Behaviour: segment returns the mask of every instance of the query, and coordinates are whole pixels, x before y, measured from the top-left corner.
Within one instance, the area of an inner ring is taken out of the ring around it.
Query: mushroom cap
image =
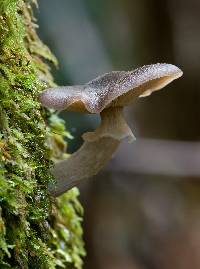
[[[60,110],[66,110],[89,113],[99,113],[107,107],[118,107],[128,105],[134,101],[138,97],[142,97],[150,95],[154,91],[159,90],[174,80],[182,76],[183,72],[177,67],[173,65],[164,63],[159,63],[157,64],[147,65],[136,69],[132,71],[114,71],[98,77],[84,85],[76,86],[71,86],[52,88],[46,90],[40,94],[39,99],[44,106]]]

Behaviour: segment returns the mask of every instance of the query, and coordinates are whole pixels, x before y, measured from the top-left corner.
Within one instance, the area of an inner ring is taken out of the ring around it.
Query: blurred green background
[[[39,1],[39,9],[35,11],[40,26],[39,31],[41,37],[55,54],[59,62],[59,69],[53,71],[56,81],[60,85],[82,84],[101,74],[114,70],[130,70],[142,65],[160,62],[165,62],[175,64],[183,70],[184,76],[160,91],[147,98],[140,98],[135,105],[126,110],[126,116],[131,127],[138,140],[132,145],[123,144],[111,163],[101,174],[85,183],[81,184],[81,199],[85,209],[85,218],[84,223],[86,247],[88,254],[85,261],[85,269],[92,269],[200,269],[200,187],[199,183],[200,171],[200,114],[199,110],[200,94],[200,1],[196,0],[185,1],[181,0],[60,0]],[[95,116],[82,115],[75,113],[62,112],[61,116],[65,119],[67,128],[74,136],[73,140],[68,141],[68,152],[74,152],[82,143],[81,134],[88,130],[92,130],[99,124],[99,118]]]

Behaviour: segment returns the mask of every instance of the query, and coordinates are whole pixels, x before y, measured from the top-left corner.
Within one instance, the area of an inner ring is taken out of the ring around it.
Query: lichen
[[[62,136],[69,135],[65,129],[63,123],[54,112],[42,109],[38,103],[37,96],[45,87],[55,85],[48,66],[45,62],[45,59],[57,64],[56,60],[47,47],[41,42],[36,33],[36,22],[33,16],[30,1],[20,0],[0,0],[0,111],[0,268],[35,268],[51,269],[56,268],[82,268],[81,258],[84,254],[81,224],[82,208],[77,199],[78,193],[77,189],[72,190],[56,200],[49,196],[47,190],[48,182],[54,180],[48,170],[53,161],[64,157],[66,146]]]

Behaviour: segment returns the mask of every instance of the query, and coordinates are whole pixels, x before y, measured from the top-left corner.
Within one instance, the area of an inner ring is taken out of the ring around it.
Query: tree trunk
[[[55,201],[47,192],[47,183],[53,179],[49,172],[49,167],[54,159],[60,159],[64,157],[65,145],[63,138],[67,133],[64,128],[63,122],[53,113],[41,108],[37,99],[38,93],[48,86],[54,84],[48,66],[44,63],[46,59],[56,64],[56,60],[49,50],[40,40],[35,31],[36,26],[29,0],[0,0],[0,268],[48,268],[82,268],[81,258],[84,254],[82,239],[82,231],[80,223],[80,216],[82,212],[82,208],[77,199],[78,189],[73,189]]]

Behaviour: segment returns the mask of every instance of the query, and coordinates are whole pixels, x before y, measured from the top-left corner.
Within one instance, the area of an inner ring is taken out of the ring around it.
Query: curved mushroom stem
[[[82,180],[90,178],[96,174],[102,169],[112,156],[121,141],[110,138],[102,138],[97,141],[91,142],[85,142],[78,151],[72,154],[69,158],[58,163],[50,170],[55,177],[57,181],[55,185],[49,185],[49,190],[50,194],[54,196],[58,196],[75,186]]]
[[[134,142],[135,138],[130,128],[126,122],[123,116],[123,107],[111,107],[106,109],[105,109],[100,113],[101,119],[101,123],[94,132],[87,132],[83,135],[83,139],[86,141],[91,142],[103,137],[111,137],[114,139],[121,140],[127,138],[129,142]]]
[[[60,195],[69,189],[77,185],[81,181],[85,179],[89,178],[97,174],[106,164],[111,158],[113,154],[116,150],[121,140],[127,137],[132,141],[134,137],[130,129],[124,119],[122,115],[122,108],[114,107],[104,110],[101,114],[101,123],[99,127],[93,132],[88,132],[83,135],[84,142],[80,149],[65,160],[59,162],[50,170],[56,179],[56,183],[49,186],[49,191],[51,195],[56,196]]]

